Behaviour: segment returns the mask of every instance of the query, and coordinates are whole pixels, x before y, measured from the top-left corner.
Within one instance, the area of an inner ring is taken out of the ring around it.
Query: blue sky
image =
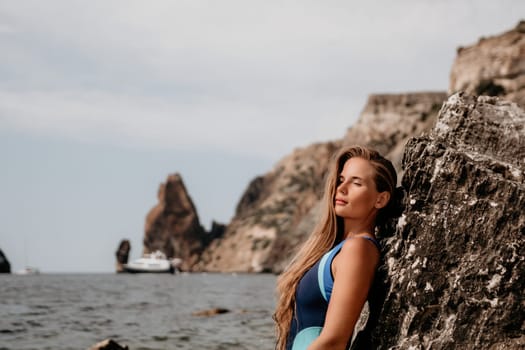
[[[314,142],[340,138],[358,117],[369,93],[446,90],[457,46],[473,44],[481,37],[498,34],[515,26],[525,12],[524,1],[373,1],[359,3],[344,1],[98,1],[5,1],[0,4],[0,195],[0,246],[16,271],[29,264],[47,272],[110,272],[114,270],[114,253],[121,238],[132,239],[132,258],[140,255],[146,213],[156,204],[157,187],[170,173],[181,172],[204,226],[209,227],[212,219],[226,223],[233,214],[237,201],[252,177],[268,172],[277,161],[294,149]]]

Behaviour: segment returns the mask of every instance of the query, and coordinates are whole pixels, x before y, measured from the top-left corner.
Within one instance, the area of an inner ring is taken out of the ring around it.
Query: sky
[[[180,173],[197,209],[203,227],[209,228],[213,220],[227,224],[233,215],[237,202],[252,178],[270,171],[275,163],[295,149],[316,142],[339,139],[357,119],[369,94],[426,91],[446,91],[457,47],[474,44],[480,37],[499,34],[514,27],[525,15],[524,0],[423,1],[419,0],[380,1],[224,1],[37,0],[0,2],[0,192],[0,248],[10,261],[13,272],[31,265],[46,273],[107,273],[115,270],[115,252],[121,239],[131,239],[131,259],[141,256],[145,217],[157,201],[157,189],[170,173]]]

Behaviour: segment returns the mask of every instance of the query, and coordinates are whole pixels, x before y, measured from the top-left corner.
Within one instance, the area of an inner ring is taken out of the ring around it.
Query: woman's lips
[[[346,205],[348,202],[342,199],[336,198],[335,200],[335,204],[338,205]]]

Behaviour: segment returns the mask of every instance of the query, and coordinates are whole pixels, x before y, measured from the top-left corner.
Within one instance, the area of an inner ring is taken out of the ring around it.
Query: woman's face
[[[376,174],[374,168],[369,161],[362,158],[354,157],[346,161],[339,177],[334,200],[335,214],[345,219],[361,220],[360,219],[366,220],[380,208],[386,204],[383,205],[383,195],[377,191],[374,179]]]

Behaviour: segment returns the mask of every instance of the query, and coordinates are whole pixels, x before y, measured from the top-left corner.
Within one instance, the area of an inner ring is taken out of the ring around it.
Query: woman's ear
[[[380,209],[384,207],[388,204],[389,201],[391,196],[389,192],[387,191],[386,191],[379,193],[379,194],[376,201],[375,206],[376,209]]]

